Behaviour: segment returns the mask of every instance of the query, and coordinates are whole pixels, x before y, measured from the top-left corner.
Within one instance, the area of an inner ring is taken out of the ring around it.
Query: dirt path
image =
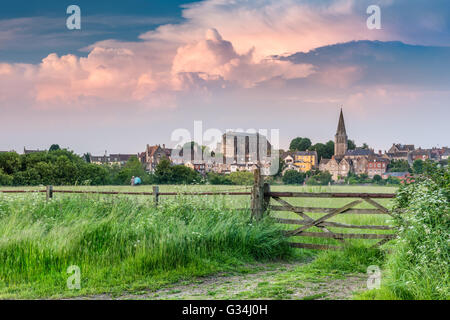
[[[127,294],[114,298],[109,295],[101,295],[79,298],[82,299],[174,299],[178,300],[185,299],[290,299],[310,300],[315,299],[329,299],[334,300],[351,299],[354,293],[365,289],[367,276],[363,274],[356,274],[341,276],[330,274],[326,275],[305,270],[305,264],[296,263],[294,264],[276,264],[262,265],[260,271],[251,274],[227,275],[218,275],[195,279],[188,284],[178,283],[166,288],[155,291],[141,291],[137,293]]]

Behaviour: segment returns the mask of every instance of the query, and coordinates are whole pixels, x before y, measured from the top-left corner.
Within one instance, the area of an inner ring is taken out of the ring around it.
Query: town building
[[[293,153],[293,160],[292,164],[299,169],[298,170],[298,171],[303,172],[307,172],[312,170],[318,167],[318,159],[317,152],[315,151],[310,151],[306,150],[308,151],[297,151]]]
[[[367,170],[368,177],[372,179],[374,176],[379,175],[381,178],[383,175],[387,170],[387,169],[389,162],[387,159],[377,156],[373,155],[368,157]]]
[[[335,136],[335,153],[331,159],[321,159],[319,166],[319,171],[327,171],[331,174],[334,181],[338,181],[346,177],[351,173],[359,175],[362,174],[368,174],[370,178],[376,175],[380,175],[386,171],[390,160],[379,152],[378,156],[371,148],[357,148],[353,150],[348,150],[348,137],[346,131],[345,123],[342,108],[341,110],[337,130]]]
[[[149,172],[154,172],[157,166],[162,159],[167,159],[171,162],[171,157],[172,149],[165,148],[165,144],[161,148],[161,145],[157,145],[151,146],[147,144],[145,151],[143,153],[139,154],[139,158],[141,162],[144,166],[145,170]]]

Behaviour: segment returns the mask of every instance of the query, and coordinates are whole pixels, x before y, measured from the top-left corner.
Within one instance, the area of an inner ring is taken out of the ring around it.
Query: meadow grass
[[[156,290],[167,284],[217,272],[243,269],[255,262],[292,259],[303,259],[307,256],[316,256],[315,261],[308,267],[310,273],[325,272],[339,274],[355,272],[364,272],[369,264],[382,264],[383,256],[379,250],[366,249],[376,240],[347,240],[348,248],[340,252],[291,249],[288,245],[288,241],[337,244],[336,240],[328,239],[297,237],[287,240],[280,230],[295,227],[276,224],[269,216],[298,217],[292,212],[274,212],[260,222],[250,221],[250,210],[238,211],[231,208],[249,208],[249,196],[193,196],[161,197],[159,206],[155,208],[151,196],[128,196],[56,194],[54,199],[47,203],[43,193],[27,194],[0,194],[0,298],[56,298],[106,293],[119,294],[125,291]],[[396,188],[378,187],[310,187],[272,186],[273,191],[343,192],[393,192]],[[386,215],[356,215],[342,214],[331,220],[354,224],[390,224]],[[296,198],[287,200],[297,206],[339,207],[353,199]],[[242,186],[200,186],[161,186],[160,191],[182,191],[243,190]],[[66,283],[68,276],[66,270],[72,264],[81,268],[81,290],[68,290]],[[151,186],[131,187],[79,187],[58,187],[58,188],[94,190],[151,191]],[[368,231],[330,228],[334,231],[355,233]],[[382,204],[389,206],[389,200],[380,200]],[[360,204],[359,208],[369,208],[369,204]],[[309,216],[317,217],[322,214],[316,213]]]

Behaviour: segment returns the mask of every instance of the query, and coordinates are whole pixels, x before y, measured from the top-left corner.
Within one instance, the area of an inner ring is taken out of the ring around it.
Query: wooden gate
[[[375,230],[392,230],[392,227],[385,225],[358,225],[342,223],[343,222],[330,221],[330,219],[342,214],[348,214],[391,215],[390,211],[373,199],[391,199],[395,197],[395,194],[385,193],[321,193],[299,192],[271,192],[269,185],[263,183],[257,169],[255,172],[255,182],[252,193],[252,214],[257,219],[261,217],[267,210],[274,211],[287,211],[295,213],[298,217],[297,219],[279,218],[274,218],[280,223],[299,226],[293,230],[285,231],[286,236],[291,237],[307,237],[336,239],[344,245],[346,244],[345,239],[380,239],[374,246],[380,246],[396,236],[392,233],[338,233],[330,230],[330,227],[337,228]],[[304,207],[294,206],[283,198],[323,198],[348,199],[351,201],[343,206],[335,208],[311,207]],[[298,248],[323,249],[341,249],[344,247],[334,245],[291,242],[291,246]],[[364,208],[354,208],[364,202],[369,204],[373,208],[368,209]],[[325,213],[320,218],[314,218],[309,215],[311,213]],[[319,228],[320,232],[312,231],[311,228]],[[271,205],[271,198],[278,204],[276,205]]]

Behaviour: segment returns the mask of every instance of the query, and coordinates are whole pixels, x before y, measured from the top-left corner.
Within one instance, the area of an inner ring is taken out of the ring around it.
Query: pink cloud
[[[168,24],[141,35],[142,42],[123,42],[112,40],[98,42],[85,49],[89,51],[88,57],[78,57],[72,54],[61,56],[51,53],[38,65],[0,64],[0,100],[29,99],[35,107],[52,106],[94,104],[100,101],[130,102],[144,106],[157,106],[161,103],[175,105],[177,92],[194,91],[206,96],[211,88],[252,88],[260,83],[270,81],[279,86],[286,80],[307,77],[315,72],[314,66],[278,60],[272,56],[312,49],[324,45],[358,39],[379,39],[390,38],[383,31],[371,32],[365,26],[365,16],[354,12],[354,2],[350,0],[340,0],[331,5],[310,4],[288,0],[257,1],[253,2],[243,1],[208,0],[186,6],[182,13],[186,21],[179,24]],[[345,87],[358,79],[358,70],[348,69],[342,70],[332,70],[322,78],[323,83]]]

